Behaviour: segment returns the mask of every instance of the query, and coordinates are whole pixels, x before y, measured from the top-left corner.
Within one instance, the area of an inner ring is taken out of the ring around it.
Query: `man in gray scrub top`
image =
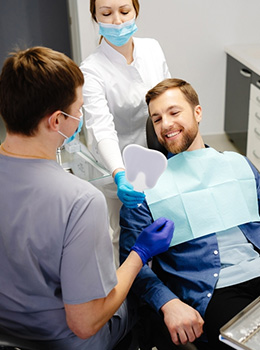
[[[5,61],[0,78],[0,112],[3,118],[7,132],[6,138],[0,147],[0,267],[0,333],[18,336],[28,339],[45,349],[103,349],[112,349],[129,329],[131,322],[125,299],[133,281],[143,265],[153,256],[168,249],[172,237],[174,225],[171,221],[161,218],[146,228],[132,249],[125,263],[116,271],[114,267],[112,246],[109,234],[106,202],[102,193],[87,182],[65,172],[56,161],[56,149],[65,142],[69,142],[81,128],[82,122],[81,108],[83,103],[82,88],[84,81],[82,73],[74,62],[63,54],[44,47],[36,47],[14,53]]]

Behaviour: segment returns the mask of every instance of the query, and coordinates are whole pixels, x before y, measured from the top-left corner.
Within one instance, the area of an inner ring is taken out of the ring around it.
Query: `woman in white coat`
[[[145,100],[145,95],[148,90],[164,79],[170,77],[170,75],[164,55],[158,42],[154,39],[142,38],[134,38],[133,34],[137,31],[135,20],[139,12],[139,0],[90,0],[90,10],[93,20],[98,23],[101,36],[101,41],[95,52],[89,56],[82,62],[81,67],[85,80],[83,91],[84,99],[85,124],[87,131],[87,144],[94,157],[110,171],[114,179],[115,183],[104,186],[103,191],[107,200],[110,218],[110,225],[113,231],[113,241],[116,265],[118,265],[119,213],[122,203],[129,207],[135,207],[144,200],[144,194],[133,190],[132,186],[125,179],[125,169],[121,154],[123,149],[129,144],[137,144],[146,147],[146,137],[145,128],[148,112]]]

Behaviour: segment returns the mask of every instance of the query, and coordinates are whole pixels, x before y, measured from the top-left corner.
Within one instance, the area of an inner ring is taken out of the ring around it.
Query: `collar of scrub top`
[[[174,154],[170,152],[168,152],[167,157],[167,159],[169,159],[175,156],[177,154]],[[210,148],[210,146],[206,144],[204,144],[205,146],[205,148]]]
[[[103,53],[108,57],[110,61],[114,62],[120,65],[126,66],[126,61],[125,57],[116,50],[110,45],[108,44],[104,38],[103,38],[100,44],[100,48]],[[134,37],[133,39],[134,43],[134,48],[133,55],[134,61],[132,62],[135,62],[137,57],[136,50],[136,45]],[[129,66],[128,64],[127,66]]]

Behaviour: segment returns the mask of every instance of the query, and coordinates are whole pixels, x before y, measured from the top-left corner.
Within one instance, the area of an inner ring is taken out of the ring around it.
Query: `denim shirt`
[[[165,252],[153,258],[152,265],[152,269],[147,265],[143,266],[136,278],[132,288],[133,292],[152,307],[159,312],[162,306],[167,302],[175,298],[179,298],[184,302],[196,309],[203,317],[216,285],[221,265],[220,261],[218,244],[216,234],[213,233],[208,235],[171,247]],[[141,206],[135,209],[129,209],[122,205],[121,212],[120,223],[121,227],[120,244],[120,261],[124,261],[138,236],[146,226],[150,225],[153,221],[150,211],[145,201]],[[260,250],[260,222],[251,222],[239,226],[244,235],[253,245],[256,250]],[[258,207],[260,207],[260,175],[254,166],[248,160],[255,177],[258,202]]]

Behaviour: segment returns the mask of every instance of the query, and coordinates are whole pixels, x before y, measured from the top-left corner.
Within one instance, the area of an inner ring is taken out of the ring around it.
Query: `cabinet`
[[[254,165],[260,170],[260,76],[254,73],[253,72],[252,80],[250,86],[250,92],[249,115],[248,134],[247,147],[247,156]]]
[[[250,87],[252,76],[252,71],[246,66],[234,58],[227,54],[226,86],[225,109],[225,120],[224,129],[229,138],[234,144],[241,154],[246,155],[247,142],[248,120]]]

